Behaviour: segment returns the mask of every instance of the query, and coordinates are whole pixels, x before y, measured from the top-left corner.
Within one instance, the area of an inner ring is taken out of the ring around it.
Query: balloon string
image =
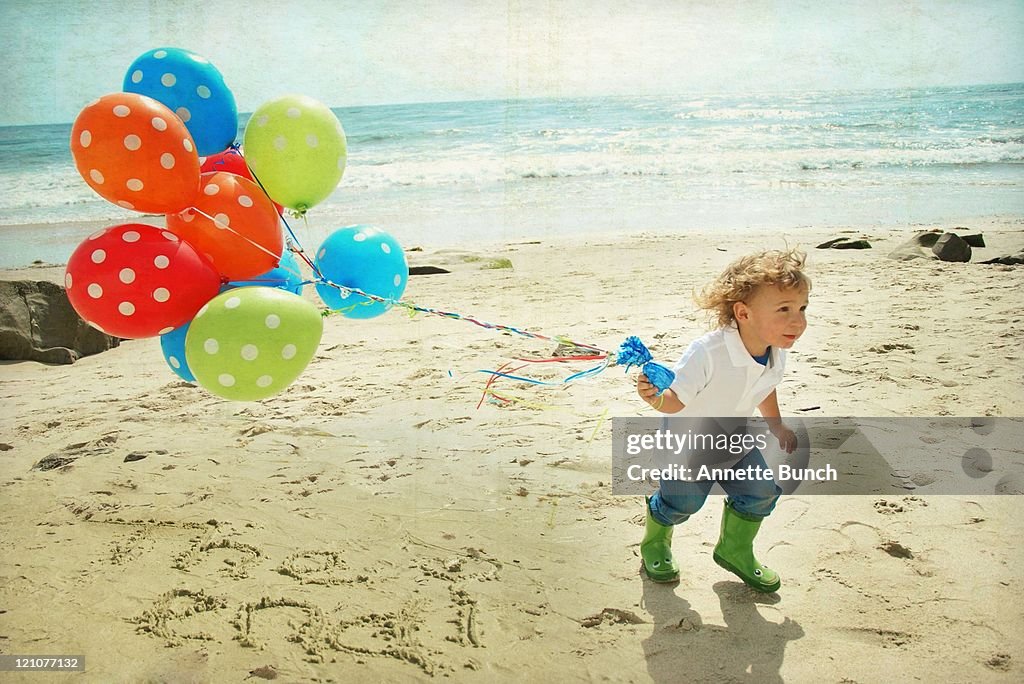
[[[281,219],[291,239],[293,252],[311,269],[316,283],[337,289],[345,299],[353,295],[363,298],[342,309],[332,310],[324,315],[352,313],[358,306],[371,306],[375,303],[382,304],[387,308],[396,307],[405,309],[411,318],[420,313],[469,322],[485,329],[507,332],[533,339],[555,342],[562,346],[567,346],[593,352],[586,356],[553,358],[547,361],[566,360],[602,360],[602,364],[571,375],[560,383],[539,381],[488,370],[479,370],[495,377],[499,376],[540,385],[559,385],[594,376],[617,363],[615,354],[596,346],[575,341],[563,336],[550,336],[532,332],[511,326],[483,321],[457,313],[421,306],[409,301],[386,298],[366,292],[359,288],[337,284],[325,277],[313,260],[309,257],[287,219],[281,214]],[[253,179],[269,199],[274,200],[243,156],[243,160]],[[293,218],[302,218],[308,233],[309,227],[307,211],[293,213]],[[239,236],[254,244],[247,236]],[[261,244],[257,246],[270,254]]]
[[[294,275],[300,280],[304,279],[303,273],[294,271],[285,264],[281,264],[280,260],[282,255],[276,253],[268,248],[264,245],[239,232],[229,225],[218,220],[204,211],[195,207],[191,207],[180,213],[193,212],[213,222],[217,229],[225,230],[231,233],[245,241],[250,245],[270,256],[276,261],[276,267],[283,268],[288,272]]]

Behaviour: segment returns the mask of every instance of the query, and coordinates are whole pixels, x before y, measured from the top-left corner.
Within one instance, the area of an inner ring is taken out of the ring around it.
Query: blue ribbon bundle
[[[616,361],[617,365],[624,365],[627,372],[632,366],[641,367],[642,371],[654,386],[658,387],[658,395],[670,387],[675,378],[674,372],[663,365],[653,362],[653,357],[647,348],[637,336],[629,336],[620,346]]]

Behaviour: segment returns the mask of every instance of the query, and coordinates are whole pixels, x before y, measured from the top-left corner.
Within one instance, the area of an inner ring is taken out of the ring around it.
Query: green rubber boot
[[[777,573],[766,566],[761,565],[754,557],[752,545],[763,519],[746,516],[734,510],[727,500],[725,506],[722,521],[720,538],[713,552],[713,558],[718,565],[740,577],[745,583],[757,591],[769,594],[779,589],[782,581]]]
[[[676,582],[679,577],[679,570],[671,552],[671,543],[674,526],[666,526],[659,523],[652,517],[649,503],[650,499],[645,496],[646,525],[645,535],[640,545],[640,551],[645,572],[652,581],[661,583]]]

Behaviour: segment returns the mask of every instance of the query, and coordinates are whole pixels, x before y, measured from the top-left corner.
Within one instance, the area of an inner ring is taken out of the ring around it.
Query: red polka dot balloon
[[[205,157],[200,157],[201,167],[201,173],[224,172],[230,173],[247,179],[256,182],[243,156],[237,149],[229,148],[223,152]],[[279,214],[283,214],[283,207],[275,202],[274,206]],[[265,194],[261,187],[260,192]]]
[[[69,300],[80,316],[92,326],[117,338],[142,338],[164,334],[190,321],[203,305],[219,293],[220,279],[213,267],[188,244],[169,231],[145,224],[121,224],[99,231],[82,242],[72,255],[66,269],[65,284]]]
[[[278,265],[283,248],[283,237],[280,226],[280,218],[272,202],[255,183],[239,176],[224,172],[202,174],[202,190],[194,206],[178,214],[167,216],[167,228],[187,241],[212,262],[218,272],[230,280],[239,280],[262,274]]]
[[[154,99],[134,93],[116,93],[102,97],[84,108],[77,117],[71,132],[71,151],[77,169],[88,185],[106,200],[125,208],[148,213],[174,213],[192,205],[199,191],[199,160],[193,140],[183,122],[167,107]]]
[[[223,152],[216,154],[200,158],[202,173],[225,172],[241,176],[250,180],[253,180],[251,173],[246,163],[242,154],[237,150],[233,148],[229,148]]]

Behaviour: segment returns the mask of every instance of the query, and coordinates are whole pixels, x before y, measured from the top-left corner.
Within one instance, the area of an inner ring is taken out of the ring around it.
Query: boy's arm
[[[770,432],[779,440],[779,446],[789,454],[797,447],[797,436],[783,424],[776,391],[774,390],[758,406],[760,412],[765,419]]]
[[[778,404],[777,391],[773,390],[758,406],[760,413],[764,417],[769,428],[774,433],[777,428],[782,426],[781,414],[780,409]]]
[[[671,389],[664,390],[661,395],[657,395],[657,388],[651,384],[645,375],[641,374],[638,379],[637,388],[638,394],[649,404],[657,410],[663,413],[675,413],[683,409],[684,405],[679,399],[675,392]]]

